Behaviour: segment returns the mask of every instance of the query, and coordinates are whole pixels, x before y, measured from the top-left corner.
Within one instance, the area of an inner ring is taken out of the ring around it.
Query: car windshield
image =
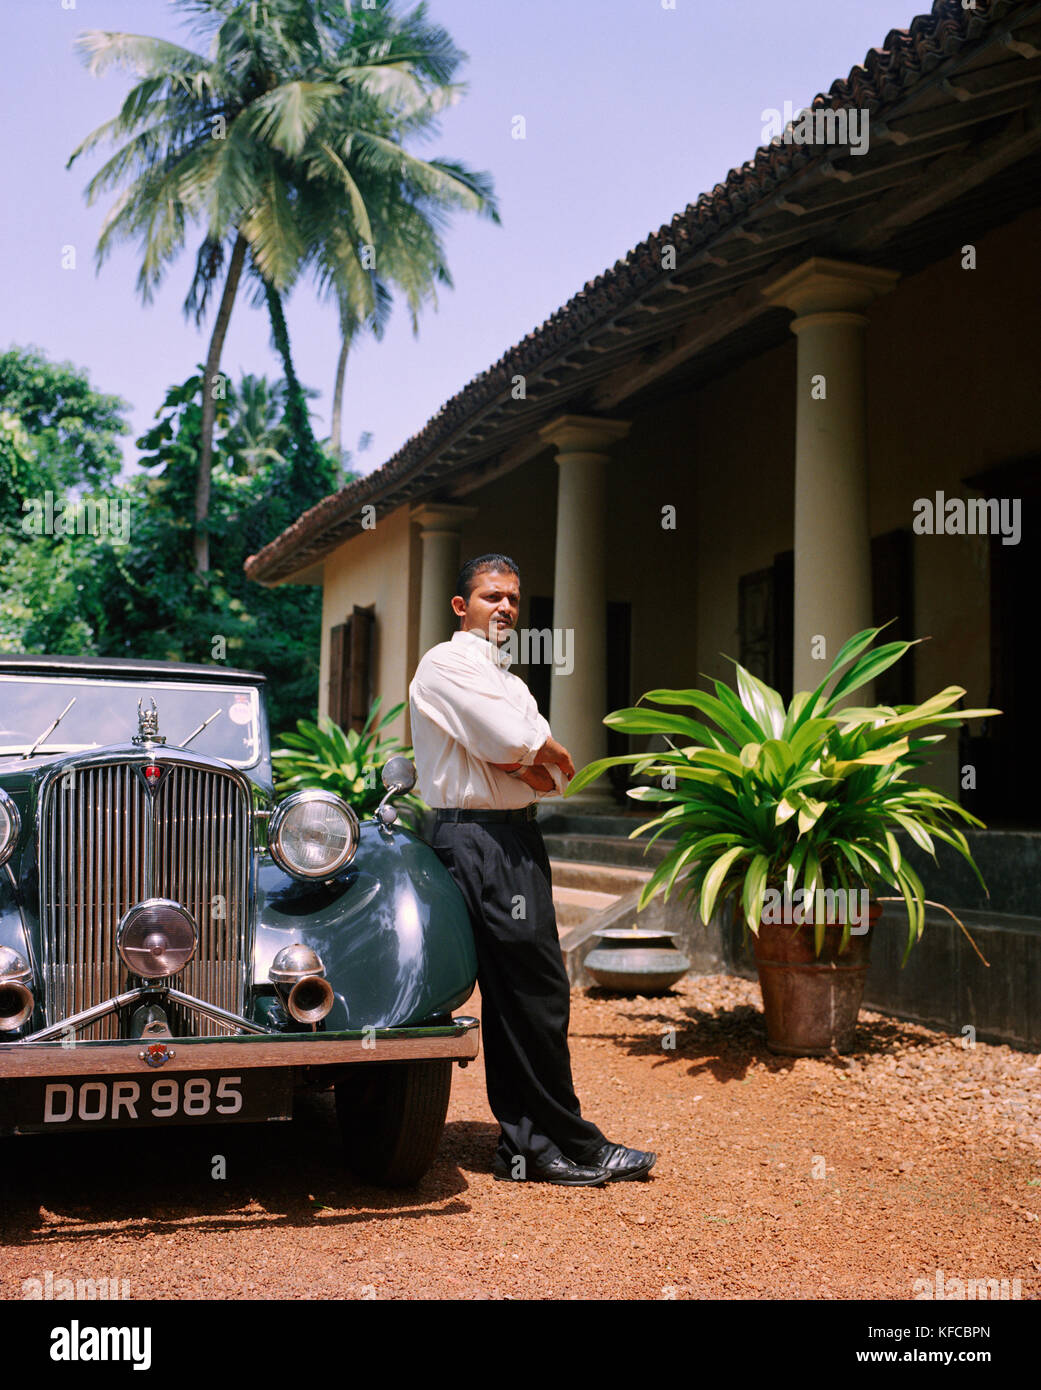
[[[244,769],[257,762],[260,754],[259,699],[256,687],[137,679],[12,676],[0,675],[0,757],[26,753],[74,698],[75,703],[35,751],[39,757],[128,743],[138,732],[138,700],[148,712],[154,699],[158,714],[158,733],[166,738],[167,746],[179,748],[196,728],[214,714],[218,716],[190,741],[190,749]]]

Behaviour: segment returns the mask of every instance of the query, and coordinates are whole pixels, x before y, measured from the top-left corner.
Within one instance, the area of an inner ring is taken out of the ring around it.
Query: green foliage
[[[224,437],[224,447],[228,457],[230,470],[239,473],[256,473],[264,463],[284,463],[289,431],[283,418],[286,402],[285,382],[270,384],[265,377],[245,373],[237,390],[229,381],[229,399],[234,421]]]
[[[51,364],[37,349],[14,347],[0,355],[0,571],[4,575],[0,602],[0,651],[88,652],[94,650],[92,624],[87,613],[96,584],[95,566],[100,542],[90,534],[38,535],[26,529],[34,506],[43,509],[50,492],[51,512],[59,517],[84,489],[110,504],[123,494],[116,480],[122,460],[116,437],[127,432],[122,400],[93,391],[86,374],[69,363]]]
[[[918,706],[837,707],[901,658],[914,643],[894,642],[870,650],[881,629],[865,629],[846,642],[817,690],[797,692],[786,708],[779,694],[736,663],[737,689],[716,680],[714,695],[698,690],[651,690],[639,698],[656,704],[689,708],[698,718],[647,707],[624,708],[605,717],[604,724],[630,734],[663,736],[669,751],[623,755],[595,761],[579,771],[565,794],[574,794],[612,766],[623,764],[675,786],[630,788],[629,797],[669,807],[629,837],[653,830],[650,844],[668,829],[680,834],[641,892],[640,909],[661,889],[696,897],[702,919],[708,920],[718,902],[732,900],[753,933],[758,930],[767,888],[792,894],[801,886],[810,902],[818,889],[894,886],[908,907],[908,934],[904,961],[924,928],[924,888],[895,837],[902,832],[934,858],[937,839],[956,848],[984,884],[955,817],[979,827],[982,823],[947,797],[907,778],[945,733],[923,733],[927,728],[956,729],[968,719],[1001,713],[990,709],[954,710],[965,689],[952,685]],[[814,922],[816,953],[823,946],[825,922]],[[846,922],[841,946],[844,950],[851,929]]]
[[[332,791],[353,807],[360,818],[372,813],[384,795],[378,772],[393,755],[411,756],[412,750],[403,746],[399,740],[381,737],[380,731],[399,716],[404,707],[403,702],[393,707],[378,723],[374,723],[381,701],[378,696],[373,702],[361,731],[343,729],[326,716],[319,717],[318,722],[302,719],[296,721],[297,733],[286,732],[279,736],[284,747],[274,749],[272,755],[276,794],[280,797],[311,788]],[[408,793],[394,799],[400,814],[415,827],[426,804],[415,794]]]
[[[228,665],[260,670],[268,676],[268,708],[272,728],[286,723],[313,707],[320,645],[321,593],[319,586],[284,586],[268,589],[246,579],[244,561],[328,492],[335,465],[314,445],[309,426],[305,442],[292,396],[283,382],[271,387],[254,378],[228,391],[226,400],[216,400],[217,422],[210,516],[211,568],[201,575],[193,568],[191,519],[202,412],[202,368],[199,373],[169,391],[155,426],[137,442],[145,452],[140,462],[157,476],[136,478],[130,486],[135,502],[130,545],[109,548],[106,557],[110,570],[103,650],[164,659],[207,662],[224,659]],[[243,452],[245,406],[266,399],[265,429],[282,447]],[[284,403],[281,421],[276,420],[273,402]]]
[[[322,451],[312,432],[305,390],[297,378],[291,356],[289,337],[280,295],[271,285],[264,283],[264,294],[267,301],[274,345],[282,360],[285,372],[285,446],[281,475],[284,481],[278,491],[268,498],[266,521],[270,539],[279,534],[296,520],[301,513],[337,489],[341,482],[339,465]]]
[[[228,389],[227,399],[216,401],[218,432],[210,519],[213,567],[201,575],[193,569],[191,521],[201,420],[202,371],[169,390],[154,425],[138,440],[144,472],[104,488],[105,499],[129,506],[129,538],[122,545],[110,533],[28,536],[21,527],[21,499],[58,480],[39,463],[50,437],[44,427],[41,445],[15,418],[0,411],[0,488],[5,523],[0,542],[4,580],[0,614],[0,650],[88,654],[213,663],[259,670],[269,676],[268,705],[272,727],[281,727],[313,708],[320,646],[321,594],[318,586],[285,586],[269,590],[246,579],[242,566],[247,558],[327,492],[334,464],[322,454],[307,454],[291,439],[287,388],[254,377]],[[55,408],[42,402],[39,418],[53,417]]]
[[[47,477],[39,462],[36,450],[21,420],[7,409],[0,409],[0,516],[4,530],[15,536],[19,533],[24,500],[42,494],[46,489]]]
[[[107,486],[119,473],[123,461],[116,438],[129,432],[124,416],[128,404],[114,396],[102,394],[92,389],[86,374],[71,363],[50,363],[37,348],[15,346],[0,354],[0,411],[20,424],[32,456],[38,486],[60,492],[68,488]],[[7,465],[4,460],[4,430],[0,429],[0,488],[4,487]],[[8,516],[5,497],[4,518]]]

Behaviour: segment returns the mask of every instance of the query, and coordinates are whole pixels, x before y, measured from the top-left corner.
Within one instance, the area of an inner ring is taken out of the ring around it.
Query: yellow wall
[[[382,695],[382,710],[407,699],[409,628],[416,610],[409,605],[411,565],[410,561],[411,535],[407,509],[402,507],[384,517],[377,511],[376,526],[347,540],[324,560],[322,636],[319,712],[329,713],[329,648],[331,628],[345,621],[354,606],[375,605],[374,667],[373,692]],[[387,727],[386,735],[405,738],[406,731],[403,716]]]

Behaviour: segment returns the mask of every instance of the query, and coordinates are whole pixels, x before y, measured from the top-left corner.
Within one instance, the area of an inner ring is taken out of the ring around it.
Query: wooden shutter
[[[347,684],[347,707],[344,728],[351,726],[360,731],[366,719],[373,696],[372,687],[372,655],[374,624],[374,606],[363,608],[355,605],[349,624],[349,676]]]
[[[349,676],[346,654],[349,650],[348,634],[350,626],[349,622],[334,626],[330,633],[330,655],[329,716],[335,723],[343,725],[344,719],[344,695],[346,687],[346,680]]]
[[[361,731],[373,698],[373,670],[374,605],[366,608],[355,605],[351,615],[344,623],[334,626],[330,633],[330,665],[329,716],[344,729],[352,727]]]

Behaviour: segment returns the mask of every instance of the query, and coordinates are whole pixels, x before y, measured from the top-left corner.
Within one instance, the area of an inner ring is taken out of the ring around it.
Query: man
[[[561,955],[552,896],[550,865],[535,814],[538,799],[564,791],[575,770],[567,750],[555,741],[526,684],[507,670],[510,657],[498,649],[517,625],[520,600],[519,570],[508,556],[489,553],[469,562],[460,573],[452,607],[461,624],[450,640],[435,646],[422,657],[410,687],[411,726],[420,792],[437,813],[432,844],[464,895],[474,930],[483,1008],[483,1035],[488,1098],[501,1130],[492,1172],[500,1178],[589,1187],[647,1175],[657,1156],[609,1142],[595,1124],[583,1118],[573,1086],[567,1036],[570,1007],[569,984]]]

